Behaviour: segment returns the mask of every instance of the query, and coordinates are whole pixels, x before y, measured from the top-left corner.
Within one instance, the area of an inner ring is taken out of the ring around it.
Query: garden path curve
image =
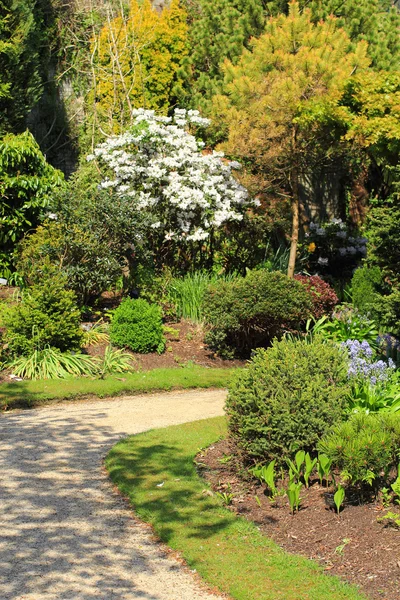
[[[133,518],[125,503],[113,490],[102,468],[102,460],[113,444],[126,435],[164,426],[221,415],[226,392],[222,390],[207,391],[186,391],[160,394],[65,403],[32,410],[0,414],[0,600],[216,600],[217,596],[207,592],[187,569],[183,568],[177,560],[168,556],[154,539],[149,528]]]

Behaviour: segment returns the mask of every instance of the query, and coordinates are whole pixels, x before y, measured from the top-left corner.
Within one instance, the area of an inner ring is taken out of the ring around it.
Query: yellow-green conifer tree
[[[90,111],[90,104],[95,115],[95,123],[106,133],[119,133],[131,123],[131,112],[133,108],[143,107],[147,109],[154,109],[159,113],[166,114],[171,106],[175,104],[179,96],[181,83],[180,69],[183,61],[188,53],[186,11],[179,6],[179,0],[171,0],[170,5],[158,13],[152,6],[150,0],[131,0],[128,17],[121,15],[109,19],[92,45],[93,59],[93,88],[88,101]]]

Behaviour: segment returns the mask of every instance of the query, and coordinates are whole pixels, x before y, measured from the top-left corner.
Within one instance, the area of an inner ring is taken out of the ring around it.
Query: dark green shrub
[[[230,357],[236,355],[249,356],[253,348],[269,345],[273,338],[282,334],[285,329],[297,329],[304,320],[310,316],[312,305],[310,295],[302,284],[279,272],[251,271],[246,277],[211,285],[204,296],[204,317],[210,328],[205,337],[206,343],[221,356]]]
[[[318,444],[318,450],[328,456],[332,461],[333,467],[340,470],[343,476],[353,485],[372,484],[373,481],[381,476],[387,476],[392,467],[396,467],[400,456],[400,414],[381,413],[375,414],[356,413],[352,415],[348,421],[335,426]]]
[[[162,315],[160,307],[156,305],[152,305],[142,299],[134,300],[128,298],[123,301],[114,313],[110,328],[110,341],[117,346],[128,348],[135,352],[143,353],[147,353],[155,351],[162,352],[165,346],[165,341],[163,336]]]
[[[24,292],[21,301],[4,309],[1,316],[2,325],[6,328],[4,339],[12,355],[27,355],[38,349],[42,349],[48,346],[64,351],[77,350],[81,347],[83,339],[83,332],[80,326],[80,312],[76,304],[75,294],[71,291],[67,291],[64,287],[64,280],[58,276],[46,280],[41,284],[34,285]]]
[[[372,307],[378,296],[378,290],[382,286],[383,280],[381,269],[378,267],[370,267],[364,266],[355,270],[351,283],[353,305],[364,314],[370,312]]]
[[[281,464],[299,449],[315,453],[316,445],[321,436],[326,433],[330,426],[341,420],[346,406],[349,387],[347,380],[347,363],[344,353],[338,345],[332,342],[325,342],[316,336],[312,344],[304,340],[275,340],[270,348],[257,350],[247,368],[239,373],[230,388],[226,406],[230,436],[235,443],[244,462],[266,462],[275,459]]]

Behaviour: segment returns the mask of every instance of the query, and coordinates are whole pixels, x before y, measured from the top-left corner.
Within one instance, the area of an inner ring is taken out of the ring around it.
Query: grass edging
[[[14,408],[30,408],[47,402],[93,396],[101,398],[127,394],[135,394],[178,389],[213,388],[225,388],[229,383],[236,369],[216,368],[209,368],[196,365],[178,368],[163,368],[125,374],[109,376],[103,379],[84,378],[84,377],[53,380],[26,381],[0,384],[0,409],[7,410]]]
[[[139,518],[152,525],[157,535],[172,548],[180,552],[191,568],[195,569],[211,585],[230,595],[235,600],[354,600],[367,600],[356,588],[324,572],[318,564],[300,556],[288,554],[260,532],[254,524],[236,516],[222,505],[217,498],[211,495],[206,483],[198,476],[193,461],[200,448],[210,445],[226,432],[225,419],[220,417],[148,432],[124,439],[113,447],[106,459],[106,466],[112,480],[129,500]]]

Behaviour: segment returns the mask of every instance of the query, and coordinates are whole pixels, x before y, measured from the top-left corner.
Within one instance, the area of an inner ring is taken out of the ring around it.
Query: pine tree
[[[396,70],[400,69],[400,12],[393,0],[299,0],[300,9],[307,8],[311,10],[313,23],[317,23],[320,19],[325,19],[330,15],[337,17],[339,25],[344,28],[354,42],[365,40],[369,43],[368,53],[371,58],[373,67],[377,69]],[[287,12],[289,3],[287,0],[275,0],[266,4],[271,14],[277,14],[282,11]]]
[[[197,11],[192,11],[190,32],[191,54],[187,62],[190,73],[189,77],[191,84],[190,92],[192,106],[206,108],[209,100],[218,87],[218,83],[222,80],[223,76],[221,67],[224,60],[228,59],[235,64],[239,58],[244,47],[248,47],[250,38],[259,35],[263,29],[265,21],[262,0],[199,0]]]
[[[225,63],[225,95],[217,96],[214,101],[216,119],[226,124],[228,139],[223,148],[231,155],[240,159],[263,180],[264,187],[285,194],[290,198],[292,209],[292,227],[291,248],[288,274],[293,277],[298,239],[299,221],[299,189],[302,175],[307,174],[315,163],[332,159],[338,146],[338,134],[347,115],[340,103],[346,85],[353,73],[368,67],[367,46],[365,42],[358,43],[354,49],[348,36],[333,17],[314,25],[311,20],[311,12],[306,9],[301,13],[298,2],[291,2],[288,16],[281,15],[268,21],[265,33],[253,42],[251,51],[245,49],[238,64]]]

